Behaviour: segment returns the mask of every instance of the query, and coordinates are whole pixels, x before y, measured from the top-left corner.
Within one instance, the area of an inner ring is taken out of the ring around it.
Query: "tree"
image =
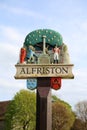
[[[6,130],[20,130],[18,129],[23,130],[34,130],[35,128],[35,122],[36,118],[35,120],[36,116],[35,117],[36,113],[36,100],[35,95],[36,97],[35,93],[31,92],[30,92],[27,90],[22,90],[16,94],[10,104],[7,111],[6,116]]]
[[[83,125],[82,124],[83,128],[81,129],[86,130],[87,130],[87,101],[82,101],[78,103],[77,103],[75,107],[76,111],[75,110],[76,116],[76,118],[80,120],[81,120],[81,121]]]
[[[55,102],[59,100],[57,96],[56,95],[52,95],[52,102]]]
[[[84,130],[84,125],[83,121],[79,119],[75,119],[75,121],[73,125],[71,130]]]
[[[52,129],[55,130],[70,130],[70,129],[72,126],[74,122],[75,118],[75,116],[71,109],[71,106],[63,101],[62,101],[58,99],[57,101],[53,103],[52,108]]]

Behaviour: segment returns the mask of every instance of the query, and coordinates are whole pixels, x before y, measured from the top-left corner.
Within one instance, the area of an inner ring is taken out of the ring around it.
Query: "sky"
[[[78,102],[82,101],[87,100],[87,62],[86,58],[87,54],[87,0],[43,0],[45,1],[39,0],[0,0],[0,101],[12,100],[14,96],[14,95],[22,89],[27,89],[26,82],[26,80],[16,80],[14,77],[16,73],[16,70],[15,65],[18,61],[19,57],[19,53],[20,49],[23,45],[26,35],[35,30],[40,29],[50,29],[54,30],[58,32],[62,35],[64,44],[67,44],[69,51],[71,62],[74,66],[73,69],[74,79],[63,79],[61,89],[57,90],[52,90],[52,94],[55,94],[59,98],[70,104],[73,108]]]

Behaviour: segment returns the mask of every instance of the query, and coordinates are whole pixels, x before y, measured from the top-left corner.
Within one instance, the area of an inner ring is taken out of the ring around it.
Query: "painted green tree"
[[[36,97],[35,93],[31,92],[30,92],[27,90],[21,90],[21,91],[17,93],[14,97],[14,98],[11,102],[8,108],[8,110],[6,114],[6,130],[35,130],[35,125],[36,115],[35,117],[36,113]]]
[[[33,31],[29,33],[26,37],[24,42],[24,46],[28,46],[27,47],[30,45],[34,46],[39,43],[42,43],[43,41],[43,36],[46,36],[46,43],[52,46],[58,45],[56,46],[61,46],[63,42],[63,39],[60,33],[50,29],[39,29],[34,31]]]

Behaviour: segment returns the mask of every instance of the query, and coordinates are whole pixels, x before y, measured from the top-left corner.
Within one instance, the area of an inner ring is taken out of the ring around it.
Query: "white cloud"
[[[12,27],[8,26],[0,26],[0,31],[1,29],[0,33],[1,37],[0,46],[0,51],[1,55],[0,58],[1,64],[4,63],[6,65],[5,63],[7,63],[7,64],[14,61],[16,60],[14,59],[18,60],[20,48],[23,46],[24,38],[23,34],[22,34],[16,29]]]
[[[0,25],[0,30],[1,30],[0,34],[5,38],[5,42],[6,40],[9,41],[13,41],[13,43],[17,41],[19,41],[17,40],[24,42],[22,41],[23,39],[23,34],[20,33],[17,29],[10,26],[6,26],[2,25],[1,27]]]
[[[8,78],[3,77],[5,78],[1,78],[0,81],[0,87],[1,85],[0,90],[0,101],[7,100],[12,100],[12,99],[16,93],[22,89],[27,89],[26,84],[26,80],[16,80],[10,77]]]
[[[9,78],[5,79],[1,78],[0,81],[0,86],[4,87],[2,88],[8,88],[6,89],[11,88],[17,88],[15,89],[19,88],[17,89],[25,88],[26,84],[25,83],[26,80],[15,80],[14,76],[14,74],[12,78],[11,77],[8,79]],[[12,83],[11,81],[12,80]]]
[[[85,31],[87,34],[87,18],[85,21],[84,20],[82,24],[80,24],[80,26],[84,32]]]
[[[3,10],[9,11],[9,12],[14,14],[18,16],[19,15],[25,16],[32,17],[36,19],[36,18],[41,19],[45,19],[46,18],[44,14],[43,16],[40,12],[33,11],[35,10],[30,10],[25,8],[21,8],[13,5],[14,6],[8,6],[8,5],[4,3],[5,4],[0,4],[0,8],[5,9]]]

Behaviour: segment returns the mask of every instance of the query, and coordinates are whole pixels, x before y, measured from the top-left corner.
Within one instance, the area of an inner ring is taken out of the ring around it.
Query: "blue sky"
[[[71,80],[62,80],[62,86],[60,90],[56,91],[52,90],[52,94],[55,94],[60,98],[67,102],[73,107],[74,107],[74,105],[80,101],[85,100],[87,99],[87,78],[86,80],[87,74],[87,62],[86,58],[87,54],[87,0],[43,0],[45,1],[37,0],[38,1],[32,0],[0,0],[0,54],[0,101],[6,100],[10,100],[14,97],[15,93],[19,91],[21,89],[27,89],[26,86],[26,80],[16,80],[15,81],[14,76],[16,72],[15,65],[17,63],[19,56],[19,52],[22,45],[27,34],[37,29],[50,29],[54,30],[58,32],[62,35],[63,39],[63,42],[67,44],[68,47],[71,60],[71,63],[74,64],[73,71],[75,78]]]

